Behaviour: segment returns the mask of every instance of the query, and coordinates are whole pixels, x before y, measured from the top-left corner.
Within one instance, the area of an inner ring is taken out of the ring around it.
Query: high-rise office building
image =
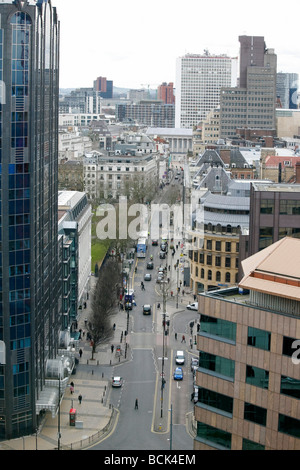
[[[236,136],[236,128],[246,128],[272,130],[276,128],[275,112],[276,106],[276,79],[277,57],[273,49],[266,49],[263,37],[240,36],[240,68],[239,87],[222,88],[220,96],[220,138],[231,138]]]
[[[158,100],[162,100],[164,104],[174,104],[175,102],[174,89],[172,81],[168,84],[165,82],[158,87],[157,94],[157,98]]]
[[[177,59],[176,68],[175,128],[191,128],[205,119],[210,111],[218,107],[220,102],[220,91],[222,87],[231,87],[236,86],[237,80],[237,58],[231,58],[225,55],[212,55],[206,50],[204,55],[188,54]]]
[[[59,25],[56,9],[52,7],[51,0],[2,0],[0,4],[1,23],[0,28],[0,79],[5,88],[5,99],[1,104],[0,111],[1,152],[0,175],[1,191],[0,195],[1,221],[0,278],[1,287],[0,308],[0,439],[8,439],[34,432],[38,424],[37,404],[45,385],[46,359],[55,359],[59,344],[59,333],[61,321],[60,297],[62,281],[59,261],[60,253],[58,247],[58,188],[57,179],[58,149]]]
[[[280,101],[282,109],[297,109],[297,99],[299,83],[299,75],[295,73],[285,73],[281,72],[277,74],[277,79],[276,86],[277,96]]]
[[[94,91],[99,93],[99,95],[103,98],[112,98],[113,96],[113,81],[109,80],[108,81],[106,77],[98,77],[94,82]]]

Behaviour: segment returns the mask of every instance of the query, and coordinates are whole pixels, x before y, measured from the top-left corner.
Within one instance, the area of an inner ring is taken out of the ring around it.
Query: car
[[[167,245],[164,243],[162,243],[160,247],[162,249],[160,250],[166,252],[167,248]]]
[[[144,280],[147,281],[151,281],[152,278],[150,273],[146,273],[144,276]]]
[[[152,241],[152,246],[158,246],[158,240],[154,239]]]
[[[146,315],[150,315],[151,313],[151,305],[147,304],[143,305],[143,314]]]
[[[198,302],[193,302],[195,303],[192,303],[188,305],[187,306],[186,308],[190,310],[193,310],[198,311]]]
[[[165,259],[166,256],[166,252],[162,251],[160,251],[160,259]]]
[[[180,367],[176,367],[175,371],[174,372],[174,380],[182,380],[183,378],[183,369]]]
[[[153,269],[154,267],[154,265],[152,261],[150,262],[148,262],[147,265],[147,269]]]
[[[195,357],[192,357],[191,360],[191,371],[194,372],[195,372],[195,371],[198,367],[199,363],[199,359]]]
[[[162,274],[159,274],[156,281],[157,283],[161,283],[163,281],[164,277]]]
[[[123,381],[122,377],[113,377],[112,380],[112,387],[117,388],[117,387],[121,387],[123,383]]]
[[[184,365],[185,361],[184,351],[179,350],[179,351],[176,352],[175,361],[176,364],[180,365]]]
[[[133,306],[132,308],[132,303],[130,302],[126,302],[125,305],[125,310],[132,310]]]

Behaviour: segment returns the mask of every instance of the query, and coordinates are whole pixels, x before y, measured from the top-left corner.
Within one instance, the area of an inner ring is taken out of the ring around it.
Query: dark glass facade
[[[0,59],[1,80],[5,85],[5,102],[0,103],[1,171],[0,177],[1,191],[1,232],[0,277],[1,290],[0,305],[0,341],[4,342],[6,353],[6,363],[0,367],[0,439],[9,439],[34,432],[38,424],[35,406],[45,382],[45,363],[48,358],[55,358],[58,346],[58,332],[61,322],[61,316],[59,299],[61,290],[60,264],[53,261],[58,259],[57,181],[58,129],[58,62],[59,24],[50,0],[26,1],[15,1],[1,2]]]

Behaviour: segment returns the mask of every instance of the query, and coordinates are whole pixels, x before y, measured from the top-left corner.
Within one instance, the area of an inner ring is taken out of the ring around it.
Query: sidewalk
[[[129,347],[130,341],[130,327],[127,338],[124,333],[127,329],[127,312],[120,310],[116,314],[112,321],[116,324],[114,335],[110,343],[98,347],[93,360],[91,353],[92,349],[84,334],[80,343],[83,353],[76,368],[76,373],[69,378],[69,383],[74,382],[74,394],[67,388],[62,400],[60,408],[60,416],[53,418],[50,412],[46,413],[45,419],[37,434],[7,441],[0,442],[0,450],[53,450],[58,449],[58,432],[60,420],[60,449],[84,449],[106,438],[114,428],[120,413],[109,404],[109,395],[111,388],[112,367],[130,359],[129,348],[125,355],[126,340]],[[187,287],[185,295],[179,294],[178,299],[178,309],[176,305],[176,296],[168,301],[168,307],[172,317],[177,312],[187,309],[186,305],[194,300]],[[77,329],[85,330],[85,320],[89,315],[91,300],[87,303],[87,308],[82,310]],[[70,419],[69,415],[71,408],[75,408],[77,413],[76,426],[70,426]],[[116,345],[121,345],[121,355],[116,354]],[[96,280],[93,276],[90,295],[91,299],[93,286]],[[167,422],[163,422],[161,431],[165,432]],[[80,393],[82,397],[82,402],[77,401]],[[111,347],[112,343],[114,347],[113,353]],[[79,353],[75,354],[79,359]]]
[[[92,349],[88,341],[83,337],[79,345],[83,352],[76,369],[76,373],[69,378],[69,383],[74,381],[74,391],[72,395],[68,386],[62,400],[60,408],[60,449],[84,449],[105,438],[112,430],[118,418],[118,411],[109,404],[109,393],[111,389],[111,381],[112,371],[111,367],[125,361],[125,345],[124,334],[121,350],[123,354],[117,357],[115,348],[112,354],[111,344],[120,345],[121,332],[126,330],[127,318],[126,312],[120,310],[113,319],[116,325],[113,338],[110,344],[106,344],[98,347],[93,359],[91,353]],[[58,449],[58,434],[59,418],[57,414],[54,419],[49,411],[47,412],[43,423],[37,434],[7,441],[0,442],[0,450],[53,450]],[[83,309],[78,325],[78,329],[85,330],[84,322],[89,313],[91,300],[89,299],[87,309]],[[71,408],[75,408],[77,413],[76,426],[70,426],[69,412]],[[80,393],[82,397],[82,402],[77,401]],[[80,354],[76,353],[77,358]]]

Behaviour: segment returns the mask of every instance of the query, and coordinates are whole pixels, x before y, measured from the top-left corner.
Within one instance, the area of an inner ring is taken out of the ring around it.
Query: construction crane
[[[150,100],[150,86],[154,86],[157,87],[158,85],[157,83],[154,83],[150,84],[141,84],[142,87],[147,87],[148,89],[148,97]]]

